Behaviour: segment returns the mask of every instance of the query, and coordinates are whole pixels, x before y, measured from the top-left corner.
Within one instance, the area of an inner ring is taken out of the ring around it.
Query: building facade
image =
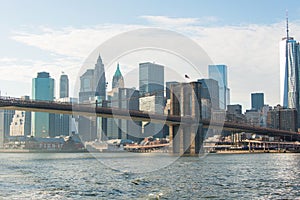
[[[60,77],[60,85],[59,89],[60,87],[59,91],[60,93],[59,98],[64,98],[69,97],[69,80],[67,75],[63,73]]]
[[[163,97],[164,95],[164,66],[153,63],[147,62],[145,63],[140,63],[139,66],[139,91],[141,96],[143,96],[147,94],[150,95],[155,95]]]
[[[219,96],[219,86],[217,81],[213,79],[198,79],[198,83],[199,81],[202,85],[201,90],[201,97],[202,99],[206,99],[210,101],[211,105],[211,107],[215,110],[219,110],[220,107],[219,106],[220,99]]]
[[[226,106],[230,104],[230,89],[228,88],[227,73],[227,66],[225,65],[210,65],[208,66],[209,78],[212,79],[213,79],[217,81],[219,86],[219,105],[220,109],[226,109]]]
[[[300,95],[299,93],[300,91],[300,47],[299,43],[294,38],[289,36],[288,19],[287,20],[286,37],[284,37],[280,43],[280,65],[281,95],[283,102],[283,107],[292,109],[296,109],[298,112],[298,120],[297,125],[299,129],[300,126],[300,99],[299,101]]]
[[[277,129],[291,131],[298,131],[297,122],[297,110],[295,109],[285,108],[279,105],[268,111],[267,120],[267,127]]]
[[[124,79],[121,72],[119,66],[119,62],[117,65],[117,68],[114,74],[112,82],[112,90],[120,88],[124,88]]]
[[[42,101],[53,101],[54,99],[54,79],[50,77],[49,73],[47,72],[39,72],[36,78],[33,78],[32,83],[32,98],[33,100]],[[54,125],[53,127],[54,121],[54,114],[45,113],[37,112],[33,112],[32,115],[32,135],[36,137],[48,137],[53,134],[54,130],[53,131]]]
[[[82,103],[90,101],[90,99],[94,97],[95,96],[94,85],[94,69],[89,69],[81,76],[80,77],[80,87],[79,98],[79,102]]]
[[[163,114],[164,112],[164,106],[162,105],[163,97],[155,95],[151,95],[149,96],[140,97],[139,100],[139,110],[149,112],[150,116],[152,114]],[[143,122],[142,125],[142,133],[144,137],[148,137],[152,136],[157,138],[161,138],[165,137],[166,133],[163,132],[164,128],[164,126],[165,125],[151,122]]]
[[[15,112],[14,110],[0,110],[0,148],[3,148],[5,138],[9,136],[10,132],[10,125]]]
[[[94,69],[87,69],[84,74],[80,77],[80,81],[79,102],[82,103],[87,103],[96,106],[96,101],[98,105],[102,105],[102,101],[106,101],[106,81],[104,65],[100,54],[96,62]],[[87,116],[79,116],[78,121],[78,131],[83,141],[93,141],[99,138],[102,133],[97,131],[102,130],[99,126],[105,126],[106,119],[100,118],[93,116],[85,117]]]
[[[252,93],[251,96],[251,109],[256,110],[258,111],[262,109],[264,105],[264,93]]]
[[[104,65],[102,59],[100,55],[99,56],[95,65],[94,72],[94,82],[95,96],[99,96],[103,99],[107,98],[106,97],[106,81]]]
[[[10,136],[26,136],[31,135],[31,112],[25,111],[20,111],[16,110],[13,117],[12,121],[10,125]],[[28,96],[22,96],[21,99],[25,100],[29,100],[31,98]]]

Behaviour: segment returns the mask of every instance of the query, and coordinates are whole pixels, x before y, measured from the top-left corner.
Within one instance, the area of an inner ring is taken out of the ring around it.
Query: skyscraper
[[[69,80],[67,75],[63,73],[62,74],[60,77],[60,93],[59,98],[62,98],[69,97]]]
[[[102,101],[106,99],[106,82],[104,66],[100,54],[96,62],[94,69],[87,69],[85,73],[80,77],[80,82],[79,103],[84,103],[82,102],[94,104],[98,100],[98,106],[102,106]],[[98,135],[99,136],[103,134],[98,132],[101,130],[100,126],[105,126],[105,124],[101,124],[104,119],[95,117],[88,117],[80,116],[79,118],[78,125],[79,133],[84,141],[89,141],[97,139]]]
[[[219,86],[217,81],[213,79],[198,79],[198,83],[199,81],[201,84],[201,98],[206,99],[208,99],[211,103],[212,107],[214,110],[218,110],[219,108]]]
[[[4,141],[5,137],[8,137],[10,133],[10,126],[13,116],[15,112],[14,110],[0,110],[0,148],[3,148]]]
[[[15,111],[12,121],[10,125],[10,136],[26,136],[31,134],[31,112],[27,111]],[[22,96],[21,98],[24,100],[28,100],[30,99],[29,96]]]
[[[117,65],[117,68],[113,77],[112,84],[112,90],[113,90],[117,88],[124,88],[124,79],[121,72],[119,68],[119,62]]]
[[[140,63],[139,66],[139,85],[140,95],[143,96],[147,94],[151,95],[155,94],[163,97],[164,95],[164,66],[153,63],[147,62],[145,63]]]
[[[122,75],[119,67],[119,63],[118,62],[117,68],[113,77],[112,82],[112,90],[108,92],[107,98],[108,102],[107,105],[108,107],[112,107],[119,108],[120,105],[119,104],[120,99],[119,98],[119,88],[124,88],[124,79]],[[122,138],[122,134],[119,134],[120,130],[119,129],[119,125],[121,124],[121,120],[120,119],[108,118],[107,120],[107,124],[106,135],[108,139],[120,139]]]
[[[89,69],[81,76],[80,77],[80,87],[79,98],[79,102],[84,102],[89,101],[90,98],[95,96],[94,87],[94,71],[93,69]]]
[[[40,72],[37,74],[37,78],[33,78],[32,83],[32,98],[33,100],[46,101],[53,101],[54,99],[54,79],[51,78],[48,72]],[[50,125],[52,117],[54,120],[54,114],[45,113],[37,112],[33,112],[32,115],[32,132],[34,136],[39,137],[46,137],[50,136],[52,131],[51,129],[55,127]]]
[[[257,110],[261,110],[263,108],[264,104],[264,93],[252,93],[251,96],[251,109]]]
[[[101,56],[99,54],[98,60],[97,58],[97,63],[95,64],[94,73],[94,80],[95,96],[99,96],[103,98],[101,99],[105,99],[106,95],[106,79],[105,75],[104,64],[103,64]]]
[[[227,76],[227,66],[225,65],[210,65],[208,66],[209,78],[218,81],[219,89],[219,103],[220,109],[221,109],[225,110],[227,105],[231,104],[230,103],[230,91],[228,87]]]
[[[298,42],[294,38],[289,36],[288,19],[287,17],[286,22],[286,37],[283,38],[280,44],[280,59],[281,89],[281,93],[283,101],[283,107],[286,108],[296,109],[298,113],[298,127],[300,127],[300,100],[299,102],[300,94],[299,96],[300,88],[300,78],[299,74],[300,68],[300,46]]]
[[[288,19],[287,17],[286,28],[286,37],[282,38],[282,40],[280,43],[280,63],[281,85],[281,93],[283,101],[283,106],[287,108],[294,108],[299,109],[299,69],[300,65],[299,50],[299,44],[294,38],[289,36]]]
[[[139,82],[140,96],[144,98],[140,98],[140,110],[146,111],[150,112],[163,113],[164,103],[164,66],[153,63],[147,62],[145,63],[139,63]],[[143,134],[147,134],[147,132],[151,135],[157,137],[163,137],[163,127],[161,124],[157,124],[152,122],[148,123],[143,123]],[[151,104],[155,104],[156,105],[152,108]]]

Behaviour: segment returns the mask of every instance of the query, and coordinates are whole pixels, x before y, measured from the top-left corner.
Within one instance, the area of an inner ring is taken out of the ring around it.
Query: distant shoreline
[[[0,153],[88,153],[88,151],[86,150],[43,150],[27,149],[0,149]]]
[[[281,150],[251,150],[253,151],[245,150],[228,150],[226,151],[221,151],[211,152],[209,153],[220,154],[254,154],[258,153],[256,154],[267,153],[300,153],[300,151]]]
[[[97,151],[89,151],[85,149],[85,150],[45,150],[25,149],[0,149],[0,153],[110,153],[110,151],[101,151],[103,152]],[[206,154],[253,154],[272,153],[300,153],[300,151],[279,150],[251,150],[253,151],[245,150],[229,150],[225,151],[219,151],[209,152]],[[116,153],[120,153],[129,152],[127,151],[112,151],[111,152]],[[136,153],[143,153],[141,152],[133,152]],[[151,154],[151,152],[147,152],[150,154]],[[187,155],[183,155],[181,156],[185,156]]]

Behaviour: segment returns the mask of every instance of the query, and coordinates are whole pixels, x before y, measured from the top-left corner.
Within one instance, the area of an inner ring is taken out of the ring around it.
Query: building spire
[[[286,10],[286,35],[287,33],[286,37],[287,35],[287,40],[289,40],[289,32],[288,19],[288,10]]]

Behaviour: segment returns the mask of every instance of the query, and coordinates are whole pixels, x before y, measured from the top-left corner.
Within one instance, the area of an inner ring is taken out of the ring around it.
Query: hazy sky
[[[194,40],[204,49],[215,64],[224,64],[228,65],[229,86],[231,90],[231,103],[241,103],[245,109],[250,107],[250,92],[265,92],[265,102],[271,105],[275,105],[281,102],[279,95],[279,42],[285,34],[285,13],[287,8],[289,12],[290,28],[290,35],[294,36],[296,40],[300,40],[300,2],[296,0],[292,1],[266,0],[254,0],[250,1],[226,0],[195,1],[153,0],[112,1],[90,0],[85,1],[73,0],[53,0],[49,1],[27,0],[0,0],[0,19],[1,23],[0,30],[1,35],[0,40],[0,85],[1,95],[15,96],[30,95],[31,91],[31,79],[35,77],[38,71],[48,71],[52,77],[56,79],[56,85],[58,85],[59,76],[62,71],[69,75],[72,90],[80,68],[83,62],[94,49],[102,43],[113,36],[127,30],[132,30],[143,27],[160,27],[180,33]],[[131,67],[121,63],[121,71]],[[111,74],[107,74],[107,78],[110,83]],[[191,77],[195,79],[207,77]]]

